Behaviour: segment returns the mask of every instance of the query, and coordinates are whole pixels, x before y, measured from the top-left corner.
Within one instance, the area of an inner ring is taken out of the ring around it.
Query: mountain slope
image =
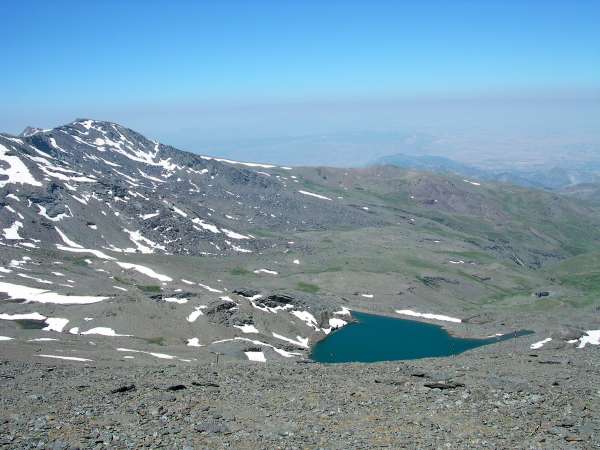
[[[41,342],[56,352],[70,351],[85,358],[116,364],[126,352],[140,360],[175,359],[184,362],[211,357],[211,351],[238,359],[293,360],[307,355],[313,343],[350,320],[348,308],[386,314],[405,309],[479,320],[468,333],[478,337],[519,328],[552,329],[563,317],[585,322],[595,305],[586,290],[554,276],[554,265],[587,252],[598,251],[600,240],[600,214],[591,206],[556,194],[461,178],[385,167],[363,169],[289,168],[266,164],[244,163],[188,153],[148,139],[118,124],[82,119],[51,130],[30,129],[22,136],[0,135],[0,335],[13,338],[11,356],[29,358]],[[458,334],[466,334],[460,323],[446,325]],[[531,295],[540,291],[553,292],[545,301]],[[560,314],[540,315],[540,310],[560,310]]]
[[[68,125],[47,131],[39,131],[22,138],[0,135],[2,157],[11,167],[0,173],[9,178],[0,182],[4,200],[18,218],[2,217],[1,228],[17,227],[23,243],[32,247],[36,242],[66,244],[59,231],[84,247],[127,252],[189,254],[221,254],[256,251],[273,244],[269,241],[253,239],[252,230],[264,228],[284,232],[335,225],[343,207],[335,204],[326,210],[320,209],[320,202],[294,189],[295,180],[288,169],[269,165],[239,163],[191,154],[148,140],[137,133],[116,124],[86,120],[78,120]],[[356,214],[348,217],[353,224],[366,225],[377,223],[371,218]]]
[[[592,160],[563,161],[560,166],[534,165],[530,168],[511,168],[506,166],[499,168],[493,166],[486,168],[471,166],[445,157],[430,155],[416,155],[394,154],[379,158],[375,161],[374,165],[390,165],[406,169],[411,169],[441,173],[448,173],[494,182],[504,183],[529,188],[556,190],[564,189],[584,183],[592,183],[600,180],[600,162]]]

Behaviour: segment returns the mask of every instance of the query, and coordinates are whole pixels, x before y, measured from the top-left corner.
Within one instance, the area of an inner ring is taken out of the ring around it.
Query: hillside
[[[210,358],[214,351],[230,359],[293,360],[307,356],[312,344],[350,321],[347,308],[390,315],[399,309],[454,315],[474,325],[468,329],[447,323],[453,333],[480,336],[526,327],[545,334],[565,324],[593,324],[588,312],[595,307],[587,284],[565,283],[555,276],[570,260],[600,249],[600,214],[591,204],[556,194],[460,177],[383,167],[344,169],[276,166],[269,164],[237,162],[185,152],[151,140],[118,124],[83,119],[51,130],[29,129],[21,137],[0,134],[0,247],[1,334],[15,341],[5,350],[16,358],[28,358],[38,350],[38,338],[55,352],[68,351],[85,358],[119,365],[126,350],[141,360],[166,358],[187,361]],[[541,299],[533,294],[542,291],[550,293]]]

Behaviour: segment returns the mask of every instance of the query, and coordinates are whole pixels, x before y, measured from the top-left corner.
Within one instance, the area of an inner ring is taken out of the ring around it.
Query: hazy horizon
[[[357,166],[391,153],[436,154],[475,164],[552,163],[574,158],[600,159],[600,35],[600,6],[594,2],[454,2],[450,5],[434,1],[419,3],[337,1],[294,4],[267,1],[202,4],[187,2],[168,7],[158,2],[105,2],[83,6],[71,0],[49,3],[8,1],[0,5],[0,13],[10,18],[0,32],[5,61],[13,63],[0,74],[0,82],[4,89],[0,113],[0,131],[17,134],[27,126],[50,128],[83,117],[116,122],[184,150],[238,159],[296,165]]]

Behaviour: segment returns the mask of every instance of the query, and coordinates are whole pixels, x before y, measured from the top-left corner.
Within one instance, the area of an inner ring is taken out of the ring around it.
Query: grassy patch
[[[144,338],[140,338],[150,344],[162,346],[166,345],[165,344],[165,338],[162,336],[158,336],[156,337]]]
[[[301,291],[308,293],[315,293],[319,292],[320,288],[320,287],[314,284],[310,283],[303,282],[299,282],[296,284],[296,288]]]
[[[21,320],[15,320],[16,325],[20,328],[23,329],[43,329],[47,325],[44,321],[32,320],[28,319],[25,319]]]
[[[132,284],[131,281],[124,278],[118,276],[114,276],[114,280],[119,283],[121,284],[130,285]]]
[[[88,263],[84,260],[88,258],[81,257],[77,257],[79,258],[73,258],[72,263],[73,265],[78,266],[87,267],[88,265]]]
[[[600,290],[600,272],[590,272],[592,273],[573,274],[563,277],[561,281],[565,284],[579,289],[587,292],[598,293]]]
[[[158,285],[137,285],[137,288],[144,292],[149,293],[160,293],[162,288]]]
[[[280,237],[280,235],[274,232],[264,229],[252,229],[250,233],[256,237],[269,238],[276,238]]]
[[[250,274],[250,271],[242,267],[235,267],[230,270],[230,274],[235,275],[241,276]]]

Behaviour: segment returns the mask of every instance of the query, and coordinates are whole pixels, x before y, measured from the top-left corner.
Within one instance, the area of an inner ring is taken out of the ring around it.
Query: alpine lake
[[[405,360],[434,357],[445,357],[459,354],[475,348],[512,339],[533,333],[526,330],[517,331],[502,335],[480,339],[454,337],[439,325],[353,311],[352,316],[356,321],[336,331],[316,344],[310,356],[314,361],[324,363],[369,362]]]

